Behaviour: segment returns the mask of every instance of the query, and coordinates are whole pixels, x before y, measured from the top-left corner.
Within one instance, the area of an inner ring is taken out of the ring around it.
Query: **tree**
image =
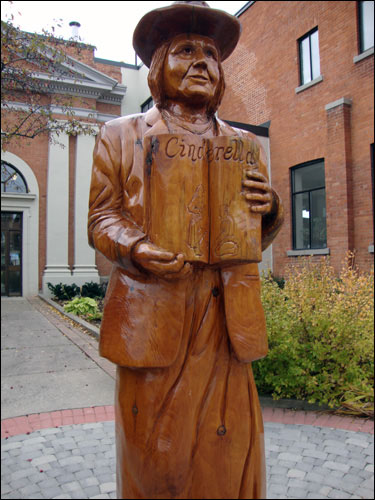
[[[13,24],[14,16],[10,15],[9,19],[1,22],[1,67],[2,149],[6,150],[10,143],[22,137],[31,140],[40,135],[50,132],[49,137],[53,141],[62,132],[73,134],[81,133],[94,134],[95,130],[90,124],[84,124],[75,118],[73,109],[73,96],[59,93],[56,82],[68,79],[75,79],[80,76],[73,70],[69,53],[78,54],[88,46],[76,40],[64,40],[55,36],[52,29],[52,34],[46,30],[42,34],[28,33],[23,31]]]

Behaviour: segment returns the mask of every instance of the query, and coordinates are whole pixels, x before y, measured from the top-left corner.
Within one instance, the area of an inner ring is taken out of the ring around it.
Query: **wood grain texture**
[[[178,2],[166,9],[159,9],[139,23],[148,33],[136,28],[136,42],[146,60],[151,61],[149,84],[156,106],[146,113],[112,120],[102,128],[95,147],[90,196],[88,231],[90,244],[113,262],[113,269],[106,295],[99,342],[100,354],[118,365],[115,397],[118,498],[182,499],[191,498],[266,498],[263,422],[250,362],[266,355],[268,346],[265,320],[260,298],[260,281],[257,263],[280,229],[283,218],[281,201],[269,185],[264,152],[255,136],[229,126],[214,116],[225,87],[220,62],[235,46],[239,33],[239,21],[232,16],[215,14],[204,2]],[[232,38],[230,44],[223,43],[225,33]],[[216,30],[215,20],[223,25]],[[157,32],[161,27],[171,33]]]

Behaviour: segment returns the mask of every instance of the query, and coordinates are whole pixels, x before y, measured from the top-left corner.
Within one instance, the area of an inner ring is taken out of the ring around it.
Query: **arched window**
[[[27,193],[29,192],[26,181],[20,172],[14,167],[10,164],[4,161],[1,161],[1,193]]]

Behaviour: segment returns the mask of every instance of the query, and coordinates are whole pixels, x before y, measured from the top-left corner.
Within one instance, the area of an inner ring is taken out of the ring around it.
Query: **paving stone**
[[[301,499],[305,497],[306,492],[304,488],[294,487],[289,487],[287,493],[289,498],[291,496],[297,498],[297,499]]]
[[[302,450],[302,452],[303,456],[315,458],[323,460],[327,459],[328,453],[317,450],[307,449]]]
[[[32,460],[32,464],[35,466],[41,466],[51,462],[53,462],[57,460],[55,456],[53,455],[43,455],[43,456],[36,458]]]
[[[72,499],[76,499],[80,500],[83,499],[87,499],[88,497],[84,491],[80,488],[80,489],[70,492],[70,494]]]
[[[94,485],[90,485],[92,486],[86,486],[84,490],[86,494],[87,494],[89,498],[93,498],[92,497],[100,494],[100,490],[98,486]]]
[[[72,492],[75,490],[77,490],[81,489],[81,487],[78,481],[73,481],[63,484],[62,487],[63,491]]]
[[[108,482],[100,485],[100,489],[101,493],[108,493],[112,491],[116,491],[116,483],[112,482]]]
[[[339,463],[337,462],[328,461],[324,463],[323,466],[333,470],[338,470],[344,472],[349,472],[350,466],[346,464]]]
[[[44,497],[42,498],[55,498],[64,493],[60,487],[61,486],[57,486],[53,487],[43,488],[43,493]]]
[[[302,456],[297,454],[284,453],[280,453],[278,457],[280,461],[281,460],[288,461],[294,463],[292,462],[297,462],[302,461]]]
[[[270,480],[271,484],[286,485],[287,485],[288,481],[289,480],[287,476],[282,474],[276,474],[270,476]]]
[[[281,495],[286,494],[288,487],[280,484],[271,484],[268,489],[268,493],[274,493],[279,494]],[[269,498],[270,498],[269,494],[268,497]]]
[[[367,448],[368,447],[368,443],[366,441],[359,439],[350,438],[345,441],[345,444],[348,445],[348,444],[351,445],[358,446],[363,448]]]
[[[292,478],[296,478],[303,479],[305,476],[306,474],[307,473],[298,469],[290,469],[287,473],[287,477]]]

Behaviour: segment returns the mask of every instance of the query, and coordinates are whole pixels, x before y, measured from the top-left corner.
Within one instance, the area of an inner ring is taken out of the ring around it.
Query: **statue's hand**
[[[191,265],[184,261],[184,254],[178,254],[176,255],[170,252],[164,250],[149,242],[144,242],[140,241],[134,248],[132,254],[132,258],[142,269],[165,279],[172,280],[184,278],[191,273]]]
[[[266,177],[262,173],[248,170],[246,174],[249,180],[243,180],[243,186],[247,189],[248,193],[244,196],[248,202],[250,210],[255,213],[259,213],[262,215],[268,214],[271,210],[273,202],[273,193]]]

